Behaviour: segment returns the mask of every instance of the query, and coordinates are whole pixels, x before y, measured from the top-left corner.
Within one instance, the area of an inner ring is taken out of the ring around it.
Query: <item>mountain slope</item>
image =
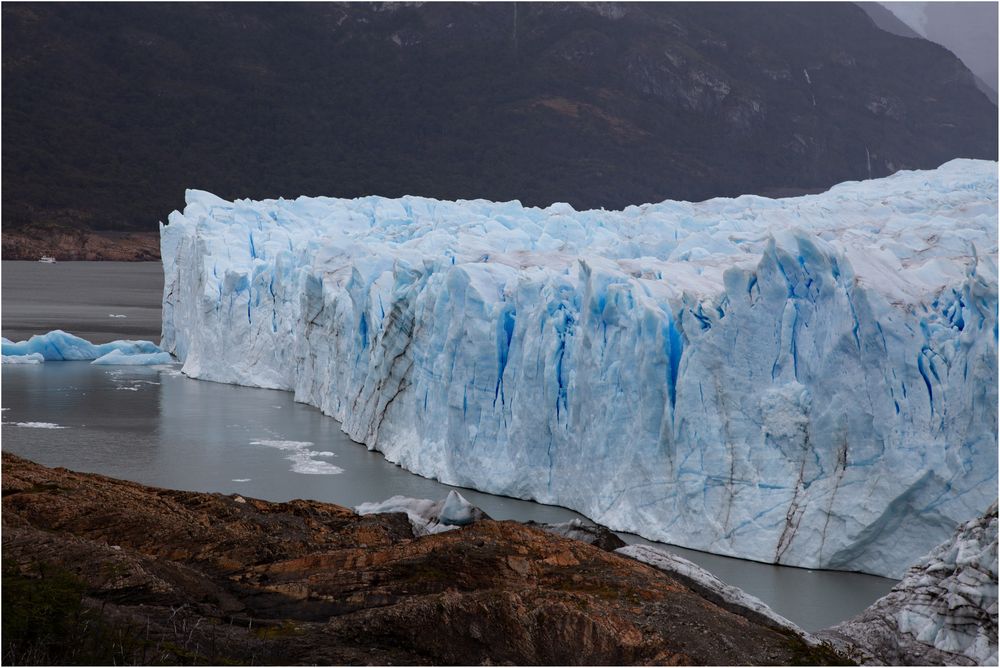
[[[430,4],[426,6],[301,4],[4,4],[3,11],[3,207],[5,228],[50,223],[107,228],[150,228],[180,204],[186,187],[204,188],[227,198],[293,196],[302,194],[514,198],[537,206],[563,200],[579,208],[752,193],[772,194],[822,189],[843,180],[882,176],[899,169],[934,167],[953,157],[997,158],[996,108],[978,91],[968,70],[949,51],[926,41],[901,38],[877,29],[860,8],[850,4]]]

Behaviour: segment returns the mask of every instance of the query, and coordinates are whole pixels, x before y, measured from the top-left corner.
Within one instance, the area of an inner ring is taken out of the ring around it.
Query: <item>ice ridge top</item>
[[[346,433],[412,471],[452,484],[569,506],[608,526],[691,547],[765,561],[900,575],[911,560],[948,536],[957,523],[978,515],[995,498],[997,453],[997,164],[959,159],[932,171],[899,173],[886,179],[842,184],[821,195],[775,200],[749,196],[696,203],[670,201],[613,211],[576,211],[562,203],[543,209],[480,200],[449,202],[415,197],[230,201],[189,190],[184,213],[174,212],[160,232],[165,275],[162,346],[185,362],[184,372],[200,378],[288,390],[340,420]]]

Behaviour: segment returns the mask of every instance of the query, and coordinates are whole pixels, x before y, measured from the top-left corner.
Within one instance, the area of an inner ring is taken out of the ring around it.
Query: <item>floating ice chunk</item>
[[[140,353],[129,353],[116,349],[94,360],[91,364],[100,365],[128,365],[132,366],[147,365],[159,365],[168,364],[172,362],[171,354],[164,352]]]
[[[45,422],[35,422],[4,422],[4,426],[12,426],[26,428],[49,429],[65,429],[66,427],[53,423]]]
[[[241,483],[248,482],[249,482],[253,479],[247,478],[241,478],[239,479],[233,479],[230,481],[235,482]]]
[[[113,318],[127,318],[127,315],[123,314],[109,314],[108,317]]]
[[[279,450],[300,451],[315,445],[311,442],[305,441],[283,440],[276,440],[258,439],[250,442],[251,445],[255,445],[279,449]]]
[[[39,364],[45,361],[44,355],[40,353],[28,353],[30,354],[18,355],[2,355],[2,364]]]
[[[293,462],[291,468],[292,472],[303,474],[326,475],[335,475],[343,473],[344,469],[338,466],[314,458],[311,452],[297,452],[286,458]]]
[[[0,340],[3,356],[12,356],[41,355],[45,361],[98,360],[112,353],[118,353],[114,362],[96,362],[102,364],[157,364],[170,363],[173,359],[152,342],[140,340],[119,340],[103,344],[94,344],[84,339],[61,330],[54,330],[43,335],[35,335],[26,341],[14,342],[4,338]],[[135,362],[122,361],[127,356],[141,356]],[[159,355],[154,362],[150,356],[155,354]]]
[[[315,444],[307,441],[258,439],[251,441],[251,445],[265,446],[289,452],[287,459],[292,462],[291,471],[300,474],[323,475],[335,475],[345,472],[342,468],[315,458],[334,456],[333,452],[314,452],[309,449]]]

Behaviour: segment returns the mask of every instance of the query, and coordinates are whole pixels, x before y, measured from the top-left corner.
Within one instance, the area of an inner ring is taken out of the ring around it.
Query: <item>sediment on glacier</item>
[[[314,665],[369,664],[605,664],[843,664],[845,658],[781,625],[763,623],[755,612],[712,602],[670,575],[614,553],[522,524],[484,519],[446,532],[416,537],[406,513],[359,515],[344,507],[302,500],[276,504],[245,497],[158,489],[95,475],[47,468],[3,452],[3,659],[5,664],[223,664],[234,663]]]
[[[160,231],[165,277],[162,345],[184,362],[184,372],[195,378],[287,390],[341,421],[346,434],[413,472],[452,484],[569,507],[608,527],[687,547],[768,562],[901,576],[915,554],[924,554],[995,499],[997,460],[997,163],[959,159],[930,172],[901,172],[884,179],[840,185],[821,195],[779,200],[751,197],[633,206],[621,211],[576,211],[562,203],[542,209],[479,200],[447,202],[415,197],[228,201],[189,190],[185,211],[173,213]]]

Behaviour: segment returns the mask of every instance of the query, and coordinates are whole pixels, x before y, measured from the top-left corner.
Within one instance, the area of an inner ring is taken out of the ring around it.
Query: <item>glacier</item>
[[[340,421],[347,435],[411,471],[452,485],[566,506],[603,525],[685,547],[772,563],[901,576],[912,559],[946,539],[957,524],[981,514],[997,495],[997,163],[957,159],[935,170],[901,172],[883,179],[841,184],[822,194],[775,200],[752,196],[577,212],[566,203],[531,209],[517,202],[441,201],[419,197],[338,199],[325,197],[229,202],[203,191],[187,190],[184,212],[173,212],[160,230],[164,277],[162,348],[183,361],[183,372],[194,378],[285,390]]]
[[[87,340],[61,330],[54,330],[45,334],[32,336],[26,341],[15,342],[4,338],[0,339],[0,348],[2,348],[2,363],[7,364],[35,364],[47,361],[69,361],[92,360],[92,364],[103,365],[142,365],[171,364],[173,360],[169,353],[163,351],[155,344],[149,341],[137,340],[118,340],[102,344],[94,344]]]

